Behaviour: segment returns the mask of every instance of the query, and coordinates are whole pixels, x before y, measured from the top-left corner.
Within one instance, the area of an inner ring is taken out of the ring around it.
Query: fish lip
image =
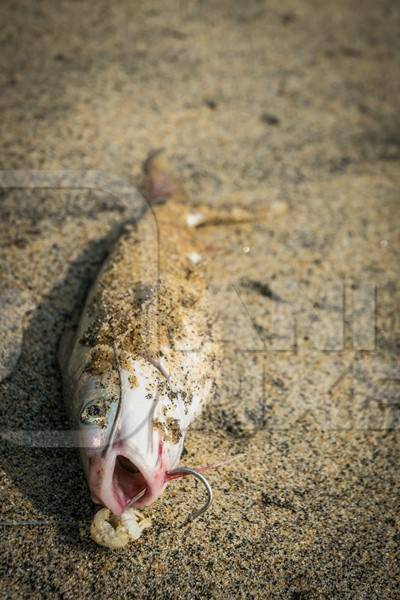
[[[110,449],[104,458],[100,457],[89,459],[89,486],[92,494],[92,498],[95,503],[104,505],[117,515],[121,514],[128,506],[136,508],[140,508],[152,504],[160,495],[163,491],[167,483],[165,475],[166,470],[162,463],[156,465],[156,469],[149,467],[140,455],[119,445]],[[128,460],[137,468],[144,480],[147,489],[144,495],[134,502],[128,500],[117,490],[114,480],[114,474],[118,457],[122,457]]]

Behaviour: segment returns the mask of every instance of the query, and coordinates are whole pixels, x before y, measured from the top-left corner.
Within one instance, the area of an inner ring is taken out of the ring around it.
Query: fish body
[[[178,465],[182,452],[185,433],[211,393],[218,364],[216,344],[212,336],[212,323],[206,300],[207,286],[202,261],[192,259],[201,256],[194,229],[187,226],[183,193],[155,159],[146,164],[147,189],[151,197],[168,196],[170,201],[147,211],[139,221],[126,227],[102,268],[89,294],[76,332],[61,346],[60,355],[66,402],[81,451],[82,460],[93,501],[106,507],[115,515],[121,515],[126,508],[139,508],[150,504],[159,497],[169,480],[168,473]]]

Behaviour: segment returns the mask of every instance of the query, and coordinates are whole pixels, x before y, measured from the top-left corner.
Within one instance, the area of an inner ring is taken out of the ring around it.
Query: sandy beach
[[[11,178],[0,174],[0,404],[1,424],[0,593],[2,598],[269,599],[396,599],[399,588],[400,413],[399,228],[400,138],[399,7],[395,1],[326,3],[319,0],[245,1],[55,2],[3,2],[0,8],[1,171],[20,171]],[[223,355],[222,377],[212,401],[186,438],[182,464],[193,466],[237,459],[207,473],[216,498],[209,511],[190,526],[180,527],[185,517],[203,499],[193,480],[174,481],[155,504],[144,511],[154,524],[138,541],[118,552],[99,547],[90,540],[89,529],[94,510],[76,449],[43,447],[37,432],[62,431],[68,427],[57,355],[61,333],[86,294],[123,223],[138,210],[141,166],[149,152],[163,147],[194,208],[199,203],[223,210],[238,208],[257,214],[255,222],[240,226],[208,227],[201,233],[210,249],[209,287],[220,309]],[[33,171],[46,172],[47,182],[58,177],[58,185],[27,187]],[[122,182],[134,195],[118,193]],[[28,431],[37,433],[28,445]]]

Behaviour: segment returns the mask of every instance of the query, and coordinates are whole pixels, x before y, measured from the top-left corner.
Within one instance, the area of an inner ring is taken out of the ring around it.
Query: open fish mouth
[[[119,515],[128,507],[140,508],[149,505],[161,494],[167,483],[164,469],[162,465],[152,468],[141,461],[140,457],[135,455],[129,456],[130,452],[123,453],[122,448],[112,450],[103,457],[98,455],[89,458],[89,468],[88,479],[93,501],[110,509],[113,514]]]
[[[139,500],[143,500],[146,495],[150,492],[150,487],[149,483],[136,465],[128,458],[122,455],[117,455],[115,461],[112,479],[112,485],[114,493],[118,499],[119,503],[125,507]]]

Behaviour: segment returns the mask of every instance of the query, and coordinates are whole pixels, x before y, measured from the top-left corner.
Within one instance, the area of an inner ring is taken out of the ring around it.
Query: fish
[[[208,303],[204,251],[198,241],[185,190],[179,180],[171,174],[169,165],[160,152],[151,154],[145,162],[143,192],[149,206],[140,218],[126,225],[104,263],[88,295],[78,323],[67,329],[60,345],[59,360],[63,378],[64,398],[75,435],[92,500],[118,517],[130,510],[136,510],[150,505],[158,499],[170,481],[176,478],[187,431],[213,393],[218,375],[220,350],[214,331],[213,315]]]

